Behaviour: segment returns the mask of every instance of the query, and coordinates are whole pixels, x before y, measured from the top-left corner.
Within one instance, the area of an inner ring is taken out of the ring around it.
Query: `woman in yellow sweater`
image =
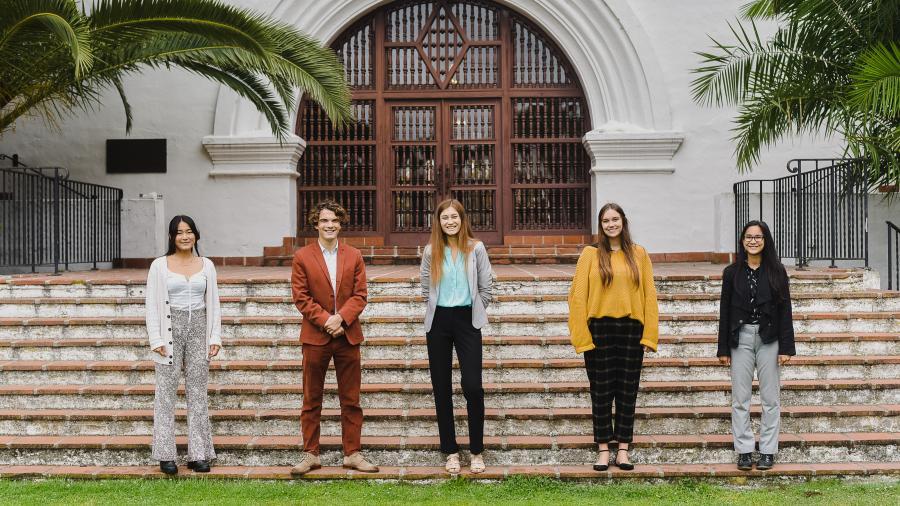
[[[628,449],[633,437],[633,419],[644,351],[656,351],[658,338],[658,307],[651,262],[646,249],[632,242],[625,213],[618,204],[608,203],[601,208],[599,215],[601,231],[597,245],[585,247],[580,256],[568,297],[569,311],[568,323],[571,340],[576,352],[584,355],[592,402],[594,440],[598,445],[599,454],[593,468],[598,471],[607,471],[610,461],[609,442],[617,441],[617,451],[613,464],[624,470],[634,469],[628,458]],[[615,422],[612,416],[612,403],[615,402]]]

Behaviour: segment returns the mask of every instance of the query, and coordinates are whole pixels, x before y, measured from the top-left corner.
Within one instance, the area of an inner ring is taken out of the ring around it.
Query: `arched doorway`
[[[328,196],[343,202],[352,215],[346,234],[379,238],[389,245],[425,244],[435,203],[450,196],[464,202],[478,236],[488,244],[499,244],[514,236],[590,234],[589,159],[580,141],[590,125],[583,92],[564,54],[525,17],[491,2],[435,0],[391,3],[363,18],[338,37],[333,45],[344,63],[347,81],[351,85],[356,122],[340,132],[333,130],[319,107],[304,102],[298,115],[297,132],[308,144],[299,164],[298,203],[300,236],[312,234],[302,215],[317,201]]]

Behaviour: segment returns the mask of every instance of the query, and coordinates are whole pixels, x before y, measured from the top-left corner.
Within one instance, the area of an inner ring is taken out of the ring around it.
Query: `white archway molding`
[[[669,131],[672,127],[668,95],[654,52],[645,31],[625,0],[572,1],[568,0],[497,0],[503,4],[525,15],[552,37],[569,59],[581,82],[591,115],[592,129],[602,131],[612,124],[617,132]],[[320,40],[330,42],[356,20],[391,0],[282,0],[270,12],[271,16],[281,20]],[[227,89],[222,89],[217,99],[213,136],[269,136],[270,131],[262,115],[249,104]]]

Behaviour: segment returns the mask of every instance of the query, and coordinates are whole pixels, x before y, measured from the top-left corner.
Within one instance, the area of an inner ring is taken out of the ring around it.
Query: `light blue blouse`
[[[465,256],[462,252],[458,252],[456,260],[453,260],[450,247],[445,247],[441,278],[437,302],[437,306],[446,307],[471,306],[472,301],[466,273],[465,260]]]

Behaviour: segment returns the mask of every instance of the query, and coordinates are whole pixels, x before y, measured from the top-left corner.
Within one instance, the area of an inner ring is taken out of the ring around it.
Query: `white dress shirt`
[[[334,310],[336,314],[338,309],[336,298],[336,278],[337,264],[338,246],[336,243],[333,250],[328,250],[319,242],[320,247],[326,264],[333,292]]]

